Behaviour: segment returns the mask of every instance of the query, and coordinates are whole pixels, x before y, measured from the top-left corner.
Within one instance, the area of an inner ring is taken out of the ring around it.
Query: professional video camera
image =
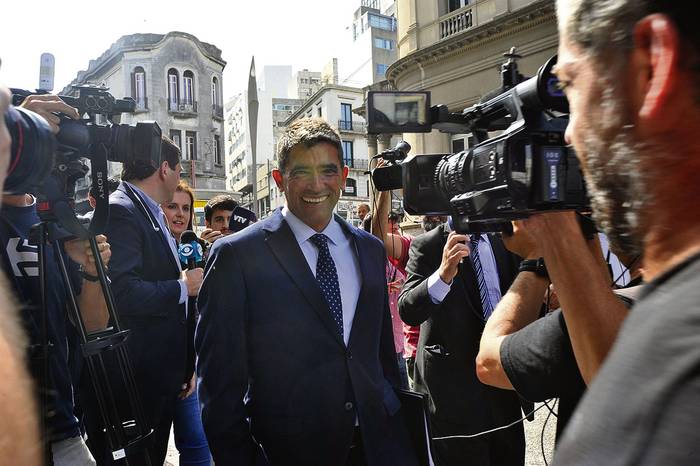
[[[122,162],[140,161],[158,167],[161,161],[161,129],[156,122],[140,122],[133,126],[112,123],[114,116],[135,111],[135,102],[132,98],[115,99],[106,88],[89,85],[74,86],[79,96],[59,96],[65,103],[76,108],[82,118],[76,121],[61,115],[60,130],[55,139],[44,120],[37,115],[20,107],[10,107],[5,116],[7,126],[12,138],[12,155],[4,191],[11,193],[31,192],[37,195],[39,212],[42,219],[56,221],[73,235],[84,238],[88,233],[77,219],[72,209],[76,182],[90,172],[97,197],[97,206],[90,229],[92,233],[99,233],[106,221],[108,196],[106,188],[107,172],[107,161]],[[19,105],[29,96],[37,93],[19,89],[12,89],[14,105]],[[89,168],[84,159],[91,160]]]
[[[404,189],[404,209],[411,214],[452,215],[459,230],[471,232],[503,230],[513,220],[526,217],[532,213],[551,210],[589,210],[584,181],[574,151],[563,141],[568,119],[568,103],[551,71],[556,62],[556,55],[538,70],[537,75],[526,80],[517,70],[517,56],[512,48],[502,68],[502,87],[478,103],[460,113],[450,113],[445,105],[430,107],[430,92],[369,92],[367,100],[368,133],[401,133],[430,132],[433,128],[452,133],[471,133],[477,143],[474,147],[455,154],[428,154],[407,156],[410,146],[403,141],[395,148],[378,155],[388,161],[389,166],[375,169],[371,175],[378,190]],[[490,137],[491,131],[503,131],[496,136]]]

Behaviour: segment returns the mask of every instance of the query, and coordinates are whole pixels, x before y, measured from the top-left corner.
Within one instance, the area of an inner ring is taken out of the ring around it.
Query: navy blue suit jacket
[[[180,390],[184,378],[186,342],[185,305],[179,303],[181,289],[178,281],[180,273],[171,249],[151,213],[134,191],[121,183],[117,190],[110,195],[110,211],[106,234],[111,244],[112,254],[109,266],[109,273],[121,327],[131,329],[127,344],[134,368],[138,387],[147,413],[156,407],[149,405],[166,397],[174,397]]]
[[[349,453],[356,418],[359,422],[368,466],[410,466],[416,464],[400,416],[400,404],[392,387],[400,385],[384,273],[385,254],[382,243],[367,233],[354,228],[336,217],[356,248],[362,277],[361,289],[347,348],[338,332],[320,289],[290,228],[279,210],[266,219],[216,243],[210,255],[198,301],[200,313],[195,342],[198,358],[197,368],[203,424],[216,465],[246,466],[256,464],[320,466],[344,466]]]

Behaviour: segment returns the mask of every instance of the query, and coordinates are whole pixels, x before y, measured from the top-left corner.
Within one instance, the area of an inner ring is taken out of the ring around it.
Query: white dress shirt
[[[355,245],[351,237],[345,233],[334,217],[322,232],[329,239],[328,244],[330,254],[336,267],[341,297],[343,317],[343,336],[345,344],[348,344],[361,287],[362,279]],[[318,248],[309,240],[314,234],[319,233],[307,225],[297,217],[285,206],[281,212],[293,233],[309,266],[315,278],[318,256]]]

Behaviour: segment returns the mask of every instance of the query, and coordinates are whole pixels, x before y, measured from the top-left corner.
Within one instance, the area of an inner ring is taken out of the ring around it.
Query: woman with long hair
[[[190,466],[211,465],[211,455],[203,429],[195,380],[195,375],[189,385],[180,395],[173,420],[175,443],[180,455],[180,466]],[[182,233],[193,228],[194,212],[194,193],[190,186],[182,179],[177,187],[171,202],[161,205],[167,219],[170,231],[175,239],[179,244]],[[188,311],[196,311],[196,309],[190,309]]]

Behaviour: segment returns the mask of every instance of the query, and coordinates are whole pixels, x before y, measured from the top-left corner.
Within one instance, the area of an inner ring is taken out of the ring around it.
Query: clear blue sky
[[[38,1],[31,3],[15,3],[11,6],[6,2],[1,6],[0,43],[0,83],[13,87],[35,89],[38,85],[40,55],[44,52],[52,53],[56,60],[54,90],[59,91],[73,79],[79,70],[87,69],[89,60],[96,58],[121,36],[136,33],[165,33],[175,30],[187,32],[220,48],[227,63],[224,73],[224,97],[228,98],[246,87],[249,64],[254,53],[259,72],[266,65],[291,65],[296,69],[318,70],[332,58],[338,56],[349,37],[347,28],[351,25],[352,15],[361,0],[309,0],[225,1],[203,0],[199,1],[125,0],[117,2],[100,2],[81,0]]]

